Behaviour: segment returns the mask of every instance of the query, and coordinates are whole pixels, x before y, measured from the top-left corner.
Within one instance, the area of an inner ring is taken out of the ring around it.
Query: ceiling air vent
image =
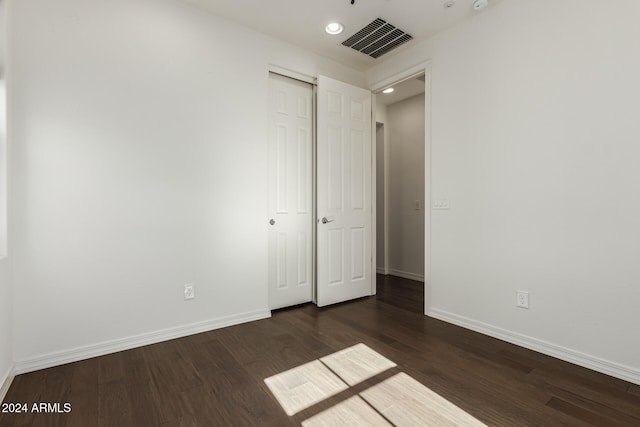
[[[412,36],[381,19],[377,18],[341,44],[349,47],[375,58],[377,58],[413,38]]]

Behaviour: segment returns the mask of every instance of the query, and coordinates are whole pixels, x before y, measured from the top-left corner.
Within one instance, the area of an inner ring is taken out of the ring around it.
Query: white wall
[[[424,177],[425,141],[425,95],[421,94],[388,106],[389,150],[389,229],[388,256],[390,273],[417,280],[422,280],[424,275],[424,207],[425,181]],[[421,204],[418,211],[415,205],[417,200]]]
[[[385,194],[384,190],[385,186],[385,141],[384,137],[385,131],[385,127],[384,123],[378,121],[376,124],[376,134],[375,138],[376,144],[376,268],[378,273],[384,273],[385,265],[385,234],[384,230],[385,216]]]
[[[9,165],[7,158],[8,151],[7,142],[7,129],[6,125],[7,105],[6,91],[7,85],[7,69],[8,65],[6,43],[8,34],[7,5],[7,0],[0,0],[0,230],[0,237],[1,241],[0,246],[0,402],[4,396],[9,381],[13,367],[13,325],[11,259],[8,252],[7,237],[8,189],[8,174],[7,169]]]
[[[451,210],[432,212],[431,298],[430,314],[640,383],[640,327],[637,304],[640,299],[640,198],[639,194],[640,122],[637,115],[640,96],[639,2],[632,0],[605,2],[597,0],[513,0],[497,3],[472,19],[390,59],[366,73],[372,84],[427,60],[432,60],[432,198],[449,198]],[[515,308],[515,293],[518,289],[530,291],[530,310]]]
[[[190,326],[206,328],[268,315],[267,306],[267,80],[269,63],[310,75],[324,74],[354,84],[364,84],[364,74],[170,0],[22,0],[14,4],[13,50],[15,205],[15,356],[19,371],[128,345],[122,338],[154,338],[153,331],[185,332]],[[182,292],[185,283],[195,283],[196,300],[184,302]]]
[[[377,153],[376,160],[376,180],[377,180],[376,193],[376,269],[379,274],[387,274],[386,258],[388,258],[386,241],[389,237],[385,235],[385,226],[388,226],[388,205],[385,205],[385,196],[389,191],[389,181],[388,177],[389,159],[389,139],[387,106],[377,101],[376,106],[376,114],[375,118],[376,122],[382,124],[381,133],[383,144],[382,151],[383,149],[382,157]],[[378,131],[375,137],[378,138]],[[377,143],[377,150],[380,148]]]

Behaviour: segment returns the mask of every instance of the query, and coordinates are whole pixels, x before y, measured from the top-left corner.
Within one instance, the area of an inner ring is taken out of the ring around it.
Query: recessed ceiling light
[[[385,94],[389,94],[393,92],[394,92],[394,88],[393,87],[389,87],[391,88],[388,88],[382,91]]]
[[[329,34],[334,35],[340,34],[343,30],[344,28],[342,24],[338,22],[331,22],[325,27],[325,31]]]

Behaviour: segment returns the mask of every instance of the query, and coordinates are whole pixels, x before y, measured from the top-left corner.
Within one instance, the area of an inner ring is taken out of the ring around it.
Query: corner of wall
[[[11,168],[9,143],[10,139],[10,99],[8,82],[10,78],[10,36],[11,32],[10,13],[11,2],[7,0],[0,0],[0,80],[4,89],[0,94],[0,101],[3,105],[0,109],[0,148],[1,152],[0,157],[0,171],[3,175],[0,180],[2,186],[0,207],[3,211],[0,217],[3,241],[0,248],[2,257],[0,259],[0,311],[0,350],[0,402],[4,400],[15,375],[15,369],[13,361],[13,293],[12,260],[9,253],[10,247],[10,226]]]
[[[449,323],[525,348],[614,377],[636,384],[640,384],[640,370],[632,367],[601,358],[582,352],[509,330],[442,310],[430,307],[428,309],[430,317]]]
[[[0,403],[4,401],[4,397],[5,398],[15,376],[15,369],[12,363],[7,373],[2,377],[0,377]]]

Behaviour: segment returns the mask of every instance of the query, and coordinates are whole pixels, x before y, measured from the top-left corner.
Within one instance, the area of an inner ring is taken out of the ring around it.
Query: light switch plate
[[[447,199],[434,199],[432,203],[432,209],[435,210],[448,210],[450,207],[449,200]]]

